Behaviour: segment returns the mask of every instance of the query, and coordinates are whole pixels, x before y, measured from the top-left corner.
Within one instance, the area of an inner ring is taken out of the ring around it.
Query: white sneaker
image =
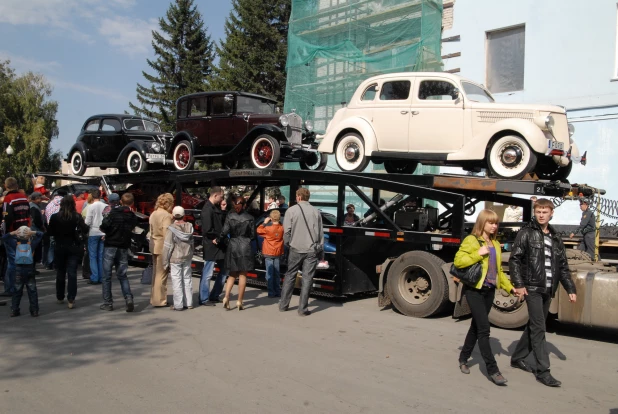
[[[328,269],[329,267],[329,265],[328,261],[320,261],[317,266],[317,269]]]

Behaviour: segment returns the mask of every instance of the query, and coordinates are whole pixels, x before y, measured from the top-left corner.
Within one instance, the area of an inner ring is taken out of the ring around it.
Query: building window
[[[525,37],[525,25],[488,32],[487,31],[486,53],[486,81],[488,89],[493,93],[519,91],[524,89]]]

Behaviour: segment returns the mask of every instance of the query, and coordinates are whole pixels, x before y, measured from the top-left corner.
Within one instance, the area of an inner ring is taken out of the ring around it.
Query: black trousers
[[[77,267],[80,253],[79,248],[81,246],[73,245],[62,245],[56,244],[54,255],[54,261],[56,265],[56,295],[58,300],[63,300],[65,297],[65,286],[67,289],[67,297],[68,301],[73,302],[75,299],[77,291]]]
[[[528,291],[526,298],[529,316],[529,320],[520,340],[511,358],[512,363],[525,359],[532,351],[536,361],[536,374],[537,378],[542,378],[550,375],[550,367],[549,354],[547,349],[545,331],[546,333],[546,321],[551,301],[551,295],[549,294]]]
[[[491,309],[494,297],[495,289],[484,287],[481,289],[466,288],[464,293],[472,313],[472,318],[471,325],[465,339],[459,358],[459,363],[464,363],[469,359],[476,344],[478,342],[479,349],[486,366],[488,374],[492,375],[499,372],[498,366],[490,346],[490,325],[488,315]]]

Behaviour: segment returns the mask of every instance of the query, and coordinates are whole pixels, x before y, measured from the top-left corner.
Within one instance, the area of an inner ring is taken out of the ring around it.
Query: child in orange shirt
[[[280,260],[284,252],[283,235],[284,231],[283,227],[280,223],[281,213],[277,210],[272,210],[269,217],[264,220],[264,223],[257,228],[257,234],[263,237],[262,250],[265,259],[266,273],[266,278],[268,290],[268,297],[273,298],[281,296]],[[265,226],[272,221],[271,226]]]

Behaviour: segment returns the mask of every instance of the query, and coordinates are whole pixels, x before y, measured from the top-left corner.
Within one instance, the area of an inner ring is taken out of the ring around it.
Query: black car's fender
[[[84,158],[84,161],[89,161],[91,158],[90,154],[90,150],[85,146],[83,142],[79,141],[81,142],[77,142],[73,145],[68,153],[68,156],[66,160],[69,164],[71,161],[71,157],[74,152],[77,151],[81,152]]]
[[[259,136],[263,134],[268,135],[276,139],[278,142],[285,141],[285,135],[284,131],[280,128],[274,125],[265,124],[256,126],[248,132],[242,140],[238,143],[234,149],[230,151],[230,154],[246,154],[250,149],[255,139]]]
[[[186,131],[179,131],[173,138],[170,145],[167,149],[166,158],[170,159],[172,158],[174,149],[179,142],[185,140],[191,144],[192,148],[192,153],[196,155],[199,146],[197,142],[197,138],[188,132]]]
[[[136,140],[131,142],[125,146],[117,158],[116,165],[120,167],[124,167],[126,160],[128,156],[131,151],[136,150],[141,154],[143,160],[146,160],[146,154],[150,152],[148,149],[147,144],[153,141],[140,141]]]

